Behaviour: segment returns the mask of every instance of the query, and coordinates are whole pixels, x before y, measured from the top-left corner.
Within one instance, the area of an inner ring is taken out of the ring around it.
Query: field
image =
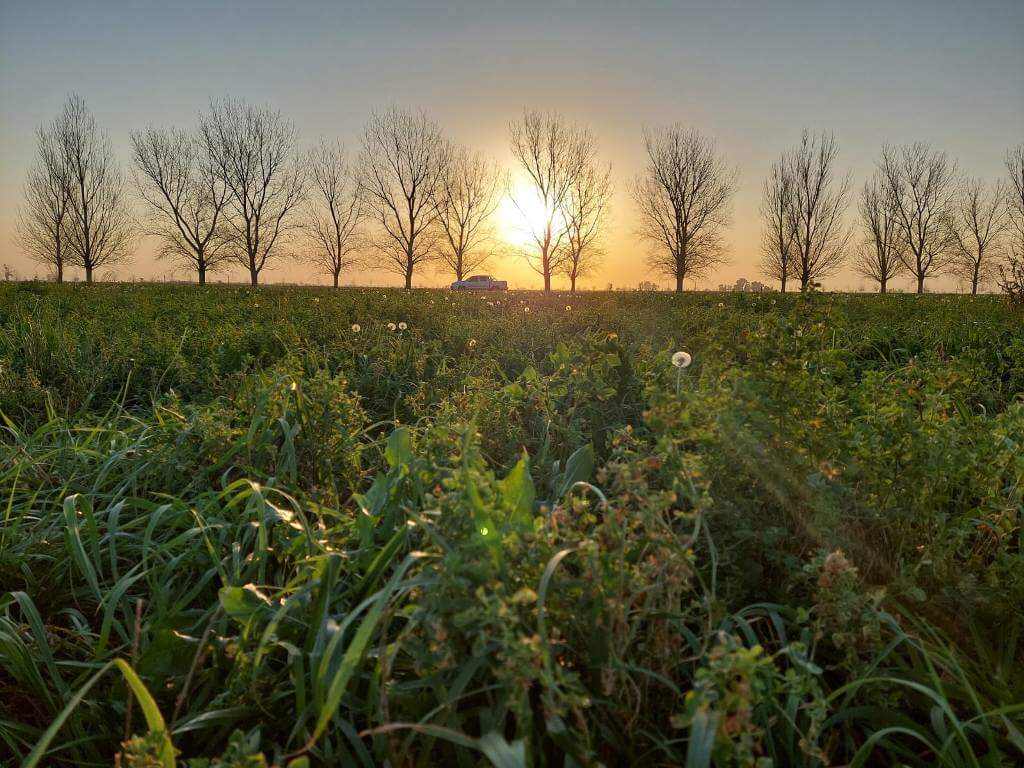
[[[1024,321],[997,297],[692,294],[460,295],[424,290],[114,286],[0,285],[0,762],[63,766],[122,766],[422,765],[1011,766],[1024,761]],[[672,365],[677,350],[693,355],[687,368]]]

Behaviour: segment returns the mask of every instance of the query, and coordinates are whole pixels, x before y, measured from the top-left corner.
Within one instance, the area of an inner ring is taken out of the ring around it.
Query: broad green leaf
[[[268,599],[260,593],[254,584],[248,584],[242,587],[223,587],[219,592],[219,600],[226,613],[240,623],[245,624],[257,613],[269,605]]]
[[[412,451],[410,430],[405,426],[395,429],[389,436],[385,453],[385,457],[390,467],[395,468],[407,465],[412,461],[413,456]]]
[[[591,444],[585,444],[572,453],[566,461],[564,470],[558,479],[554,501],[561,500],[569,491],[575,483],[589,480],[593,473],[595,462],[594,449]]]
[[[533,516],[533,505],[535,498],[535,487],[530,473],[528,453],[524,450],[520,459],[504,479],[498,483],[503,498],[513,515],[513,521],[522,526],[531,526]]]

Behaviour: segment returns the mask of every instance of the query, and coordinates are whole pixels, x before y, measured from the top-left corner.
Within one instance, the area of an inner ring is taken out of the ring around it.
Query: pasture
[[[1010,766],[1024,761],[1024,448],[1024,320],[999,298],[923,295],[564,293],[455,294],[430,290],[3,284],[0,301],[0,762],[63,766],[120,765],[487,765]],[[687,368],[672,364],[678,350],[692,355]]]

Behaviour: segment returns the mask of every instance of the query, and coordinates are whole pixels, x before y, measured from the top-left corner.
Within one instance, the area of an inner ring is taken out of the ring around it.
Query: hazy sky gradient
[[[1024,141],[1024,0],[981,2],[567,2],[408,2],[325,3],[199,2],[0,2],[0,263],[11,263],[23,276],[43,272],[23,257],[13,238],[23,179],[35,151],[33,129],[55,116],[69,92],[79,92],[110,135],[127,172],[129,132],[149,124],[190,126],[209,99],[229,95],[272,105],[297,123],[305,146],[322,136],[341,138],[353,152],[369,111],[393,104],[427,109],[451,136],[509,165],[508,124],[525,107],[554,110],[592,129],[613,170],[616,188],[605,265],[585,286],[632,285],[648,277],[644,246],[635,240],[629,186],[642,164],[641,127],[678,120],[711,135],[741,173],[729,238],[732,262],[705,284],[758,277],[759,199],[763,177],[778,154],[796,141],[802,128],[834,130],[841,147],[840,161],[860,188],[885,142],[927,141],[955,157],[964,172],[990,179],[1005,172],[1001,161],[1007,147]],[[143,243],[132,266],[118,269],[120,277],[164,275],[170,265],[152,262],[150,243]],[[517,262],[491,268],[519,287],[539,287],[541,279]],[[313,279],[307,268],[286,264],[265,276],[270,280]],[[865,282],[845,272],[826,285],[857,288]],[[416,284],[439,284],[443,279],[430,273]],[[376,283],[392,279],[378,272]]]

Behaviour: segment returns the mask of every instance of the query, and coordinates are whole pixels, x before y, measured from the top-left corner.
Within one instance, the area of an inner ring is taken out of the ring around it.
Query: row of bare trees
[[[246,269],[254,286],[268,264],[286,255],[300,233],[305,258],[337,285],[343,270],[357,263],[398,273],[410,288],[417,270],[436,262],[460,280],[484,265],[501,248],[492,219],[505,192],[523,214],[524,257],[550,291],[553,277],[564,274],[572,288],[599,263],[612,189],[610,165],[600,162],[592,134],[554,115],[528,111],[510,126],[512,155],[528,184],[512,187],[498,165],[447,140],[437,124],[424,114],[391,109],[373,114],[364,131],[360,155],[353,166],[340,144],[323,141],[307,155],[298,153],[296,128],[278,112],[232,100],[211,103],[195,131],[150,127],[131,134],[134,182],[147,213],[136,229],[107,133],[100,131],[81,98],[72,95],[56,122],[39,130],[39,158],[29,176],[19,229],[23,247],[62,281],[66,265],[82,266],[90,283],[97,267],[116,264],[128,258],[135,234],[154,235],[161,245],[156,255],[188,266],[204,284],[209,273],[231,263]],[[720,181],[721,160],[698,134],[677,127],[645,136],[652,165],[634,188],[646,219],[642,233],[656,245],[651,265],[682,280],[702,274],[720,260],[719,231],[724,224],[732,180]]]
[[[229,264],[246,269],[254,286],[267,265],[297,252],[337,286],[343,272],[356,264],[396,272],[410,288],[416,272],[432,264],[462,279],[500,252],[512,251],[496,234],[494,216],[505,194],[522,214],[525,243],[518,251],[550,290],[554,276],[565,276],[572,288],[600,262],[612,191],[610,165],[601,161],[593,135],[556,115],[527,111],[510,125],[511,152],[524,183],[514,184],[494,162],[450,141],[428,115],[394,108],[374,113],[364,129],[358,158],[351,163],[342,144],[323,140],[310,152],[300,152],[296,127],[276,111],[229,99],[210,103],[193,130],[150,127],[131,134],[132,176],[146,215],[137,223],[107,133],[100,130],[81,97],[71,96],[56,120],[38,130],[38,158],[29,173],[19,225],[20,241],[27,252],[62,279],[67,265],[81,267],[90,283],[97,268],[127,260],[137,233],[158,238],[158,256],[188,266],[203,284],[209,273]],[[851,227],[843,221],[852,196],[851,175],[838,169],[839,147],[833,135],[804,132],[798,144],[774,162],[763,188],[762,268],[786,290],[792,281],[805,291],[847,264],[886,291],[894,276],[911,275],[922,292],[927,278],[940,273],[954,274],[977,289],[995,278],[1008,254],[1010,267],[1024,259],[1024,144],[1006,154],[1010,183],[960,179],[954,162],[925,144],[883,147],[881,161],[857,197],[858,223]],[[650,245],[648,267],[673,280],[677,291],[725,261],[724,240],[739,175],[711,140],[693,129],[678,124],[643,131],[647,162],[630,189],[638,212],[637,235]]]
[[[1007,260],[1020,259],[1024,230],[1024,196],[1013,190],[1024,185],[1024,145],[1007,152],[1006,165],[1012,182],[1008,185],[1002,179],[988,185],[981,179],[960,177],[955,163],[946,154],[920,142],[902,146],[885,145],[873,175],[862,187],[857,202],[859,222],[850,229],[842,220],[851,196],[851,176],[837,171],[838,146],[833,135],[804,133],[798,146],[783,154],[772,167],[763,189],[761,212],[763,220],[762,267],[766,275],[779,281],[784,292],[790,279],[798,281],[801,291],[812,287],[847,263],[859,274],[877,284],[880,292],[885,293],[892,279],[905,274],[915,280],[917,293],[924,293],[926,279],[942,274],[953,275],[971,286],[972,293],[994,280]]]

